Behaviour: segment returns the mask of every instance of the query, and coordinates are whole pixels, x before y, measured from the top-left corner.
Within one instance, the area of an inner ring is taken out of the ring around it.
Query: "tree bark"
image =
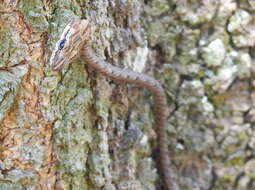
[[[197,1],[177,0],[124,0],[71,1],[23,0],[17,1],[1,0],[0,5],[0,182],[0,189],[12,190],[17,189],[65,189],[145,190],[162,189],[162,180],[157,169],[156,133],[153,123],[153,102],[148,91],[129,84],[119,84],[95,73],[81,60],[77,60],[60,72],[53,72],[49,65],[49,58],[56,42],[67,23],[74,19],[85,18],[91,22],[93,27],[92,46],[98,56],[119,67],[129,67],[138,72],[145,72],[158,79],[164,87],[167,95],[169,108],[168,129],[170,156],[175,179],[182,190],[223,190],[227,189],[248,190],[255,189],[254,128],[255,117],[254,100],[254,52],[255,34],[254,20],[255,4],[253,0],[201,0]]]

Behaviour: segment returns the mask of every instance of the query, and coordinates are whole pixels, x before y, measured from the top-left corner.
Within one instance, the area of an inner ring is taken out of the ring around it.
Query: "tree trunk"
[[[181,190],[224,190],[228,189],[247,190],[255,189],[254,126],[255,118],[254,99],[254,57],[255,31],[254,22],[255,4],[253,0],[201,0],[197,1],[191,0],[123,0],[69,1],[25,0],[15,1],[1,0],[0,5],[0,137],[1,141],[0,154],[0,190],[60,189],[71,190],[97,189],[112,190],[145,190],[162,189],[162,181],[157,166],[156,136],[153,115],[153,102],[149,92],[130,84],[120,84],[96,73],[88,67],[84,61],[77,60],[59,72],[52,71],[49,65],[49,58],[56,42],[67,23],[74,19],[85,18],[90,21],[93,29],[92,46],[98,56],[119,67],[129,67],[138,72],[144,72],[158,79],[164,87],[168,98],[169,111],[168,126],[169,146],[173,175]]]

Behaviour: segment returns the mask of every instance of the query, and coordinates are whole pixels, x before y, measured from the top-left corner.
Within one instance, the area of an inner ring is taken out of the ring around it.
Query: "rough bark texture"
[[[120,85],[89,70],[86,64],[74,64],[60,72],[53,72],[48,65],[49,57],[55,43],[66,24],[74,18],[85,18],[94,23],[93,48],[100,56],[118,67],[127,67],[153,75],[164,85],[167,94],[170,113],[168,130],[170,155],[173,163],[174,175],[182,190],[224,190],[228,189],[247,190],[255,190],[255,140],[254,78],[255,10],[255,2],[251,0],[144,0],[97,0],[93,1],[85,0],[71,1],[23,0],[17,1],[1,0],[0,5],[0,182],[0,190],[29,189],[76,189],[101,189],[110,190],[141,189],[152,190],[160,187],[161,181],[156,169],[155,132],[153,126],[152,102],[149,93],[132,85]]]

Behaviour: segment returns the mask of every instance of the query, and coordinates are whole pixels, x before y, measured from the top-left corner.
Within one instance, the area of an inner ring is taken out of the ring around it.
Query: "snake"
[[[55,46],[50,59],[50,65],[53,71],[57,71],[61,70],[66,65],[70,64],[75,59],[79,58],[86,63],[88,67],[95,71],[98,74],[100,74],[113,80],[122,83],[130,83],[146,89],[152,94],[154,103],[154,124],[156,128],[157,140],[157,145],[159,157],[159,164],[160,172],[163,177],[163,189],[170,190],[179,190],[177,183],[173,179],[173,173],[171,167],[171,162],[169,157],[169,153],[167,141],[167,136],[166,132],[168,111],[167,106],[167,99],[161,83],[154,78],[144,73],[139,73],[127,68],[124,69],[116,67],[100,58],[96,55],[91,47],[91,41],[90,39],[92,34],[91,23],[85,19],[77,19],[70,21],[64,29],[60,37]]]

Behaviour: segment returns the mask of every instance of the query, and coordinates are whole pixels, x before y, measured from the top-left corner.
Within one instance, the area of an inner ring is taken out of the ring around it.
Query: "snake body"
[[[159,159],[161,172],[163,176],[164,185],[164,189],[169,190],[177,190],[179,189],[177,185],[174,181],[172,177],[171,163],[169,157],[169,153],[167,143],[166,125],[167,121],[167,100],[165,95],[164,90],[160,83],[152,77],[142,73],[138,73],[133,71],[129,69],[122,69],[114,66],[97,57],[93,52],[89,44],[89,40],[91,33],[90,23],[86,20],[74,20],[67,25],[59,40],[56,45],[55,49],[52,54],[51,59],[51,65],[54,70],[60,70],[65,64],[69,64],[75,58],[80,55],[82,59],[86,62],[89,67],[98,73],[117,81],[131,83],[149,90],[153,96],[154,100],[154,107],[155,123],[157,135],[157,143],[159,151]]]

